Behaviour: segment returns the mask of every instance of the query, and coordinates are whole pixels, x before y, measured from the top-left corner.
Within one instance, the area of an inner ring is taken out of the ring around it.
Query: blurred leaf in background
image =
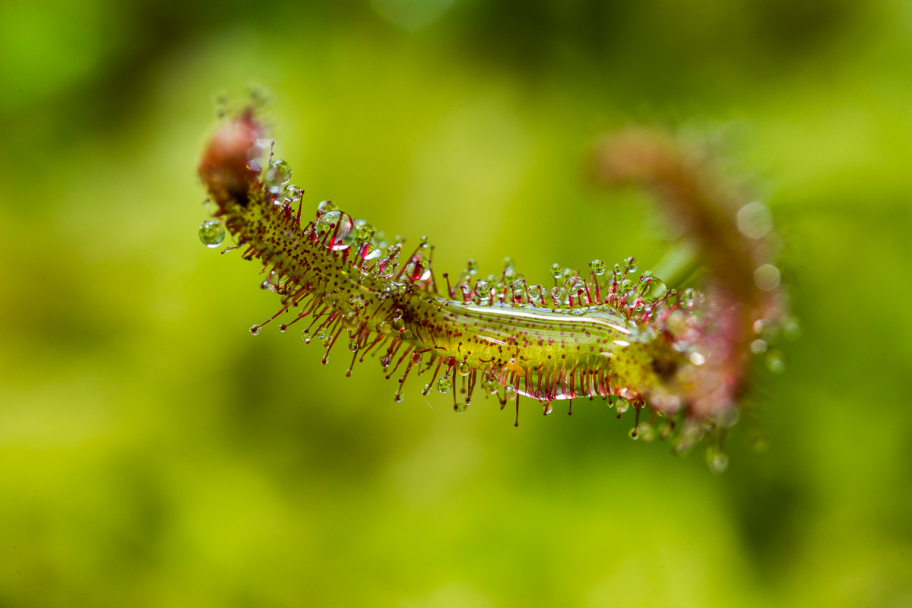
[[[912,8],[907,2],[750,0],[720,1],[367,0],[249,3],[5,0],[0,9],[0,488],[0,606],[860,606],[912,606],[912,318],[909,314],[912,212]],[[456,416],[444,396],[421,397],[416,388],[398,405],[374,361],[344,378],[345,360],[325,365],[291,333],[246,331],[276,310],[276,298],[258,289],[257,266],[202,248],[194,232],[206,215],[194,170],[203,140],[215,122],[211,99],[225,90],[241,101],[252,82],[269,87],[276,152],[290,163],[310,205],[327,198],[391,234],[434,241],[438,268],[458,271],[471,256],[489,273],[509,254],[529,279],[544,280],[550,263],[580,268],[596,257],[613,262],[631,254],[653,267],[667,247],[645,196],[592,190],[585,177],[589,145],[600,133],[633,122],[739,133],[736,159],[752,176],[784,235],[782,260],[804,336],[786,349],[787,373],[761,385],[753,400],[770,449],[753,454],[743,429],[730,439],[731,465],[723,477],[709,476],[699,454],[676,460],[662,444],[640,445],[600,402],[578,404],[573,416],[542,417],[527,403],[518,429],[489,399]]]

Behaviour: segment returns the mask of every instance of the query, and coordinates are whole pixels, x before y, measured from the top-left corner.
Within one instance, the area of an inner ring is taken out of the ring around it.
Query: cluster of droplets
[[[565,268],[555,262],[550,268],[553,285],[529,284],[523,275],[516,272],[513,260],[509,257],[504,260],[501,275],[490,274],[483,278],[477,277],[478,265],[471,259],[449,290],[451,298],[486,306],[504,304],[517,307],[532,306],[571,311],[576,314],[582,314],[589,309],[607,309],[646,321],[653,317],[660,303],[677,294],[647,270],[637,277],[638,262],[632,257],[625,259],[623,264],[616,264],[609,273],[607,263],[598,259],[590,261],[588,277],[571,268]]]

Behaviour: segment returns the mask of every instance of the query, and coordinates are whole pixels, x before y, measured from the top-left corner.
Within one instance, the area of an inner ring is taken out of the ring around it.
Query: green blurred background
[[[0,5],[0,588],[0,606],[392,606],[396,607],[617,606],[912,606],[912,315],[909,311],[912,258],[912,6],[909,2],[761,0],[340,0],[272,2],[4,0]],[[787,372],[761,382],[756,401],[770,449],[755,454],[741,429],[730,442],[731,467],[720,477],[710,475],[699,452],[678,460],[663,443],[644,445],[626,438],[630,420],[617,421],[601,402],[580,402],[573,415],[542,416],[526,402],[518,429],[489,399],[456,416],[447,395],[422,398],[416,381],[398,405],[375,360],[344,378],[347,361],[339,352],[323,367],[318,349],[271,327],[254,339],[246,329],[276,311],[277,298],[257,288],[256,266],[202,247],[195,232],[205,215],[195,164],[215,121],[212,99],[224,90],[241,100],[251,82],[269,87],[275,98],[269,109],[279,156],[288,160],[309,206],[326,197],[389,233],[437,243],[437,268],[457,271],[473,256],[487,274],[509,254],[529,279],[543,280],[552,262],[582,268],[596,256],[611,262],[635,254],[649,268],[668,247],[654,209],[642,194],[596,191],[586,179],[586,159],[595,136],[631,122],[737,132],[739,165],[749,169],[785,238],[782,260],[804,335],[786,348]]]

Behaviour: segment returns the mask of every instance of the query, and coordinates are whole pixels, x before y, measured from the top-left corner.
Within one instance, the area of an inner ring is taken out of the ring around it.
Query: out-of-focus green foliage
[[[759,0],[713,1],[367,0],[251,3],[5,0],[0,12],[0,606],[429,606],[909,606],[912,602],[912,318],[909,309],[912,262],[912,11],[908,2]],[[241,98],[251,81],[268,86],[278,154],[290,162],[309,206],[326,197],[390,233],[437,243],[437,268],[457,271],[472,256],[486,274],[510,254],[527,277],[544,280],[551,262],[582,268],[596,256],[612,262],[630,254],[653,266],[668,246],[644,196],[595,192],[586,181],[587,147],[600,132],[635,121],[738,134],[735,158],[751,170],[783,233],[782,260],[804,336],[785,348],[788,372],[759,385],[754,402],[770,449],[753,454],[741,426],[730,442],[731,466],[721,478],[709,475],[699,454],[676,460],[662,444],[643,445],[626,438],[630,420],[617,421],[601,402],[578,402],[573,416],[542,417],[533,403],[524,403],[519,430],[491,401],[478,400],[466,414],[455,415],[446,396],[421,397],[417,381],[399,405],[374,360],[346,380],[343,353],[321,367],[318,350],[269,328],[253,339],[245,329],[275,312],[278,299],[258,288],[257,266],[203,248],[194,233],[205,216],[194,169],[220,91]]]

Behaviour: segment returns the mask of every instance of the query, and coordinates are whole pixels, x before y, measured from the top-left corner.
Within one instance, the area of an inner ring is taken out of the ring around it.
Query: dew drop
[[[478,264],[476,260],[470,259],[467,263],[467,267],[466,269],[469,274],[472,275],[476,274],[478,270]]]
[[[544,290],[544,288],[540,285],[532,285],[528,287],[527,293],[530,300],[538,300],[541,296]]]
[[[303,196],[303,192],[300,188],[293,184],[287,184],[284,189],[284,198],[289,201],[293,202],[298,200]]]
[[[556,304],[565,304],[567,300],[567,293],[566,289],[558,287],[554,287],[551,291],[551,296]]]
[[[224,227],[218,222],[214,220],[205,220],[199,228],[199,237],[202,243],[210,248],[218,247],[224,240],[226,233]]]
[[[452,382],[449,378],[445,377],[439,379],[437,383],[437,388],[440,393],[448,393],[452,386]]]
[[[463,361],[458,364],[457,370],[460,376],[468,376],[471,370],[470,365],[465,361]]]
[[[707,448],[706,455],[707,464],[711,473],[718,475],[722,473],[727,469],[729,461],[727,455],[717,448],[712,447]]]
[[[553,278],[557,279],[561,277],[563,271],[563,267],[557,263],[555,263],[550,266],[550,271]]]
[[[420,259],[414,259],[408,263],[405,268],[405,275],[409,280],[416,281],[420,279],[424,273],[425,268]]]
[[[338,210],[337,205],[330,200],[324,200],[317,205],[316,217],[319,218],[324,214],[328,212]]]
[[[314,240],[323,244],[327,248],[336,251],[348,249],[354,243],[354,224],[351,218],[347,213],[340,211],[329,211],[322,214],[316,222],[314,234]]]
[[[342,316],[342,326],[349,330],[353,330],[357,329],[360,325],[360,320],[356,311],[349,311]]]
[[[653,441],[655,437],[655,433],[652,425],[646,421],[642,421],[637,425],[636,430],[637,435],[640,441],[647,443],[649,443]]]
[[[778,268],[770,264],[764,264],[756,269],[754,273],[754,281],[757,287],[765,291],[771,291],[775,289],[779,286],[781,279],[781,274]]]
[[[380,278],[387,279],[391,278],[395,272],[395,268],[398,264],[398,263],[387,258],[378,262],[377,269],[377,273]]]
[[[253,325],[249,330],[251,334],[255,336],[259,334],[261,327],[260,325]]]
[[[635,273],[638,267],[638,263],[635,257],[632,256],[624,259],[627,274],[628,273]]]
[[[268,105],[272,98],[272,94],[269,89],[261,85],[252,85],[247,91],[247,96],[252,107],[260,109]]]
[[[289,181],[293,172],[285,160],[276,159],[270,162],[264,177],[264,182],[268,191],[274,194],[278,194],[282,192],[283,188]]]
[[[475,289],[475,293],[483,302],[489,299],[491,292],[491,286],[488,282],[483,280],[476,281]]]
[[[740,232],[749,238],[754,239],[758,239],[762,237],[772,230],[773,224],[772,217],[768,208],[763,204],[759,202],[753,202],[746,205],[739,210],[737,214],[737,225]]]
[[[618,399],[615,404],[616,410],[618,414],[622,414],[626,412],[629,408],[629,402],[623,399]]]
[[[552,404],[549,402],[543,406],[543,415],[548,416],[546,415],[550,415],[553,411]]]
[[[600,276],[604,274],[606,270],[606,266],[605,262],[599,259],[591,261],[589,265],[592,273],[598,276]]]
[[[390,366],[391,362],[391,357],[388,355],[384,355],[379,358],[380,363],[383,368],[387,368]]]
[[[364,243],[369,242],[374,232],[374,227],[365,220],[360,219],[355,221],[355,237],[358,242]]]
[[[223,118],[231,108],[231,100],[230,95],[226,92],[220,92],[213,98],[215,113],[217,118]]]
[[[572,296],[576,297],[585,292],[585,282],[582,278],[577,276],[573,276],[568,279],[566,283],[567,293]]]
[[[349,350],[354,353],[358,352],[360,350],[359,343],[357,339],[353,340],[349,343]]]
[[[463,403],[456,403],[458,404],[454,404],[454,411],[458,413],[462,413],[466,412],[468,405],[469,404]]]
[[[780,351],[776,350],[772,350],[767,355],[766,363],[769,370],[775,374],[782,374],[785,370],[786,366],[784,357]]]

